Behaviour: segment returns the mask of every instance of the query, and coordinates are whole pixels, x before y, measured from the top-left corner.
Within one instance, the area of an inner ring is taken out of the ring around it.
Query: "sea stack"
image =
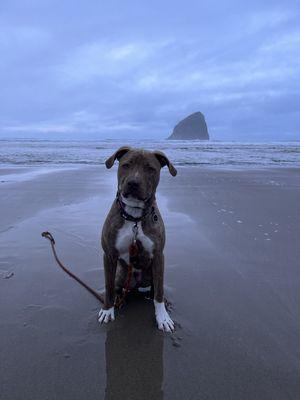
[[[182,120],[173,128],[173,133],[167,138],[173,140],[209,140],[209,136],[205,119],[204,115],[200,112],[195,112]]]

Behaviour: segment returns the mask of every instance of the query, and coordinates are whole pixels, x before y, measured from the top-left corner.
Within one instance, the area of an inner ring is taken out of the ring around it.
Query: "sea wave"
[[[258,143],[207,141],[176,141],[158,140],[154,141],[146,140],[127,140],[126,143],[133,147],[140,147],[152,150],[157,149],[165,152],[175,165],[186,166],[195,166],[240,167],[256,167],[283,166],[300,167],[300,142],[278,142]],[[124,141],[109,140],[89,141],[62,141],[40,140],[0,140],[0,165],[44,165],[85,164],[92,165],[103,164],[108,156],[112,154],[119,146],[124,145]]]

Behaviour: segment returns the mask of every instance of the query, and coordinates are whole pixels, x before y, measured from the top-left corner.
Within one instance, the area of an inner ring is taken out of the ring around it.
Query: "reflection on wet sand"
[[[117,399],[122,399],[140,400],[143,398],[160,400],[163,399],[163,334],[158,331],[155,325],[153,302],[145,299],[130,298],[128,303],[118,314],[115,322],[107,327],[107,335],[105,348],[106,356],[106,373],[107,377],[106,386],[106,400]]]

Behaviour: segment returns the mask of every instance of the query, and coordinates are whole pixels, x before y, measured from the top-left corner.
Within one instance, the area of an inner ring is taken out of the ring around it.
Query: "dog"
[[[105,303],[99,314],[98,319],[100,324],[115,320],[115,299],[122,294],[128,274],[129,265],[133,266],[133,272],[129,284],[130,289],[136,289],[142,292],[152,290],[157,325],[160,330],[170,332],[174,330],[174,324],[166,309],[164,299],[164,258],[163,251],[165,243],[165,230],[163,221],[156,203],[155,193],[160,179],[160,171],[162,167],[167,166],[171,175],[176,177],[177,171],[164,153],[159,151],[148,151],[125,146],[120,148],[110,157],[105,162],[107,169],[111,168],[116,160],[119,160],[118,173],[118,184],[117,195],[103,226],[101,242],[104,253],[103,257],[105,280]],[[134,243],[137,255],[130,255],[130,246]]]

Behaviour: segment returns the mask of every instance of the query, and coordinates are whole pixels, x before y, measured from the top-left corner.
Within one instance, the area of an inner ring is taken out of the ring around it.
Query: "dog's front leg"
[[[174,323],[170,317],[166,309],[164,299],[164,290],[163,286],[164,280],[164,255],[161,253],[159,253],[154,256],[152,264],[153,277],[154,293],[154,298],[155,314],[157,323],[159,329],[165,331],[170,332],[174,330]]]
[[[114,258],[104,253],[103,260],[104,265],[105,283],[105,290],[106,288],[105,297],[105,303],[103,307],[100,311],[98,321],[101,323],[107,323],[111,320],[113,321],[115,318],[114,310],[115,292],[115,279],[117,264],[117,259]]]

